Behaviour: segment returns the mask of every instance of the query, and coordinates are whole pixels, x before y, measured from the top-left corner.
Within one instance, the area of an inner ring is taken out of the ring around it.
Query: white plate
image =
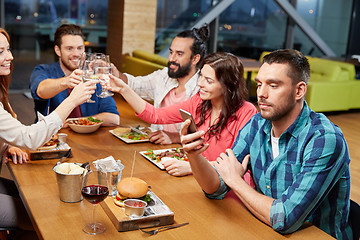
[[[134,143],[145,142],[149,142],[149,139],[138,140],[134,140],[126,138],[124,138],[120,136],[113,132],[115,131],[112,130],[110,130],[108,131],[116,137],[120,139],[126,143]]]
[[[173,159],[175,158],[168,157],[163,157],[161,161],[154,160],[150,158],[145,154],[148,151],[140,151],[139,153],[145,158],[159,168],[159,169],[164,170],[165,170],[165,168],[162,164],[162,161],[164,161],[164,158],[168,159],[166,160]],[[171,148],[169,149],[154,150],[152,151],[156,154],[160,154],[159,153],[175,149],[173,148]]]

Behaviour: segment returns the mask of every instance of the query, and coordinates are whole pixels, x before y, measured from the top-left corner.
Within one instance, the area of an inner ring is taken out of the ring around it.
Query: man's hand
[[[169,160],[163,161],[162,164],[165,168],[168,173],[173,176],[177,176],[178,177],[188,175],[192,173],[191,170],[190,163],[185,161],[174,159]]]
[[[203,131],[198,131],[194,133],[190,134],[188,134],[188,126],[189,128],[191,122],[190,119],[186,119],[188,120],[184,121],[181,127],[180,132],[180,141],[184,150],[187,154],[188,156],[191,155],[198,155],[205,151],[209,146],[208,144],[204,144],[205,140],[204,138],[205,132]]]
[[[163,144],[163,145],[167,144],[180,143],[180,137],[179,133],[175,133],[161,130],[157,131],[156,131],[149,134],[149,138],[150,142],[152,142],[156,144]]]
[[[233,183],[235,183],[240,180],[238,179],[243,177],[243,176],[247,170],[247,166],[250,158],[250,155],[248,155],[244,158],[242,163],[239,162],[231,149],[227,149],[225,153],[221,153],[214,164],[218,172],[224,181],[229,187],[233,187]]]
[[[8,162],[9,158],[11,158],[13,163],[16,164],[20,163],[18,164],[26,163],[29,159],[29,157],[27,153],[23,151],[19,148],[15,147],[9,147],[8,151],[4,154],[8,155],[5,158],[5,163]]]
[[[68,76],[63,78],[62,85],[67,88],[71,88],[71,89],[78,85],[81,81],[82,83],[82,71],[78,69],[76,69]]]

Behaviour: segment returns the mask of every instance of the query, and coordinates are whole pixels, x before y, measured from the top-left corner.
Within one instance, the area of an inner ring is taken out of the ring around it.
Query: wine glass
[[[84,232],[92,235],[96,235],[105,232],[106,229],[104,225],[100,223],[95,221],[95,207],[108,196],[109,192],[108,187],[100,185],[88,185],[83,187],[81,191],[82,195],[86,200],[92,204],[93,204],[92,217],[92,222],[85,225],[83,229]]]
[[[79,69],[83,71],[82,78],[83,82],[94,80],[98,79],[98,76],[96,74],[95,69],[96,65],[94,60],[94,56],[92,53],[84,52],[81,56],[79,64]],[[85,102],[90,103],[95,103],[95,101],[90,98]]]
[[[100,98],[104,98],[109,97],[114,95],[114,94],[108,91],[105,87],[107,83],[109,80],[109,76],[111,73],[111,64],[109,55],[107,55],[100,53],[96,53],[94,56],[94,57],[96,64],[96,68],[95,70],[98,76],[99,81],[103,84],[101,84],[102,89],[101,93],[98,95],[96,95]]]

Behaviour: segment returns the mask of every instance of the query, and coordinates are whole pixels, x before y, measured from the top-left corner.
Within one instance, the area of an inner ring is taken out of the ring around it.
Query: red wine
[[[107,187],[99,185],[90,185],[83,187],[81,192],[84,198],[88,201],[93,204],[97,204],[102,201],[108,196],[109,192]]]

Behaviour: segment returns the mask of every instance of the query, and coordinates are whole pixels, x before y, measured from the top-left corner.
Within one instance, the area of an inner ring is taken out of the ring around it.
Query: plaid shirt
[[[156,71],[146,76],[141,76],[135,77],[129,74],[125,74],[128,79],[128,85],[141,97],[146,100],[154,102],[154,107],[159,109],[161,103],[169,91],[177,87],[178,83],[177,79],[171,78],[168,75],[168,68],[167,67]],[[197,85],[197,81],[199,76],[199,71],[185,84],[186,94],[186,99],[188,99],[197,93],[199,89]],[[162,125],[151,125],[151,127],[156,130],[162,130]]]
[[[240,132],[232,148],[237,158],[241,162],[246,155],[250,154],[251,158],[250,163],[254,181],[259,192],[275,199],[271,208],[270,218],[273,229],[282,233],[290,233],[296,231],[304,222],[308,221],[334,237],[338,239],[352,239],[352,233],[348,220],[350,201],[350,171],[349,167],[350,159],[347,144],[340,129],[332,123],[322,114],[316,113],[309,109],[305,101],[303,110],[294,123],[279,137],[279,156],[273,159],[272,155],[271,138],[270,140],[272,126],[271,122],[262,118],[260,114],[255,115]],[[221,198],[228,188],[221,179],[221,185],[218,191],[208,197]]]

